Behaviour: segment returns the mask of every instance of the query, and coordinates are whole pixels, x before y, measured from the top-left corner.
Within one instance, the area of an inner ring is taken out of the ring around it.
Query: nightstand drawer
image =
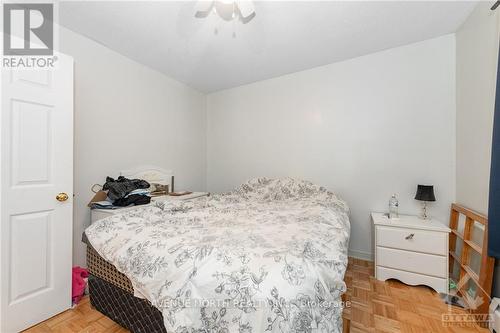
[[[431,231],[412,229],[394,227],[380,226],[376,226],[376,236],[377,246],[380,246],[432,254],[443,255],[447,255],[448,241],[448,234],[443,232]]]
[[[377,262],[377,266],[382,266],[395,269],[443,278],[447,278],[447,257],[435,255],[412,252],[381,247],[377,247],[376,250]]]

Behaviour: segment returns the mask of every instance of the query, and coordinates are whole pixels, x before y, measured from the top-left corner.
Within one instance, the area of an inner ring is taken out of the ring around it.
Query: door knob
[[[57,193],[56,199],[61,202],[65,201],[69,198],[68,194],[67,194],[63,192],[62,192],[58,194]]]

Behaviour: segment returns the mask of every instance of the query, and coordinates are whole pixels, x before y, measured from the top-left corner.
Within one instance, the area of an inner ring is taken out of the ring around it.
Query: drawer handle
[[[407,240],[412,240],[414,236],[414,233],[410,234],[404,238]]]

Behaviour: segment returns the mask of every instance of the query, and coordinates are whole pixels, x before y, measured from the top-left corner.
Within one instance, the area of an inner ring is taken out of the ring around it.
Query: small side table
[[[423,220],[415,216],[402,215],[399,219],[389,219],[384,213],[371,213],[375,231],[375,278],[384,281],[391,278],[397,279],[404,283],[411,285],[426,285],[439,292],[448,293],[448,260],[449,234],[451,230],[443,223],[436,220]]]

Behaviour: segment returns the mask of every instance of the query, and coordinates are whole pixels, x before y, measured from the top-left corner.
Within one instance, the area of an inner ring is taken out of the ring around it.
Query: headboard
[[[143,179],[151,183],[156,183],[164,185],[169,185],[169,189],[173,188],[172,187],[171,180],[173,173],[171,170],[167,170],[159,167],[154,166],[144,165],[145,166],[140,166],[133,169],[120,171],[120,175],[130,179]]]

